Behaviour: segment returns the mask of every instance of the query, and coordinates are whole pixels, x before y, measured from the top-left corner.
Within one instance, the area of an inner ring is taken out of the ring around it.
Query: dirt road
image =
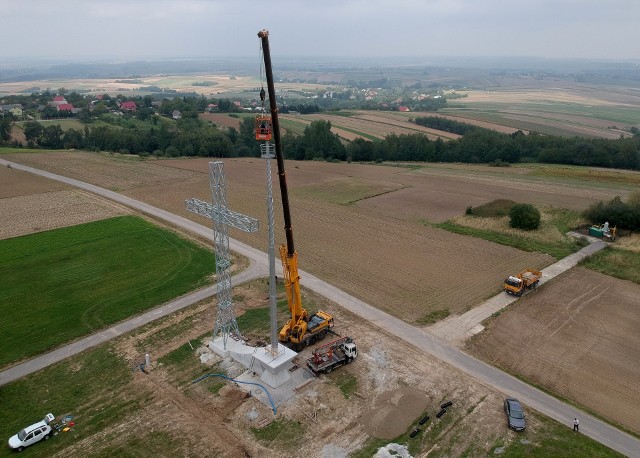
[[[384,312],[375,308],[310,274],[301,271],[302,285],[337,303],[366,320],[395,335],[425,352],[438,358],[509,395],[517,396],[527,405],[548,416],[568,425],[573,417],[580,417],[582,433],[615,450],[628,456],[637,456],[640,449],[640,440],[569,405],[467,354],[434,336]],[[78,187],[115,200],[143,212],[157,217],[206,237],[210,236],[210,231],[204,227],[186,219],[156,208],[144,203],[83,182],[0,159],[0,164],[40,175]],[[267,271],[267,258],[264,253],[230,239],[230,248],[247,257],[254,263],[264,267],[265,276]],[[102,332],[108,336],[112,328]]]

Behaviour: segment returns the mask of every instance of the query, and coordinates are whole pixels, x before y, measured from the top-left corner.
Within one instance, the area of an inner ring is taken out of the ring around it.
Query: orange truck
[[[537,286],[542,276],[542,272],[531,268],[527,268],[514,276],[510,276],[505,279],[503,287],[504,291],[519,297],[523,295],[524,292]]]

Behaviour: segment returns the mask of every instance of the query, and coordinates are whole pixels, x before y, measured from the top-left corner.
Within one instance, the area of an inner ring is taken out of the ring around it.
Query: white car
[[[43,439],[46,440],[52,435],[52,429],[48,424],[56,418],[49,412],[42,421],[33,424],[23,429],[15,435],[10,438],[8,442],[9,447],[20,452],[26,447],[31,445]]]

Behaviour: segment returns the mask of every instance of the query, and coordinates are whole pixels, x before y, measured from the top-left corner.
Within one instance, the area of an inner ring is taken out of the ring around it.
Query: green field
[[[160,228],[138,217],[124,216],[0,241],[0,312],[3,318],[0,324],[0,367],[41,353],[142,312],[206,284],[214,269],[213,254],[165,229]]]
[[[640,285],[640,253],[629,251],[613,246],[608,246],[603,250],[596,253],[583,260],[580,264],[584,267],[621,279],[631,281]]]
[[[8,438],[24,427],[42,419],[49,411],[56,416],[71,414],[78,426],[68,433],[58,435],[48,441],[42,441],[23,451],[31,456],[49,456],[76,442],[83,436],[90,435],[109,427],[114,422],[120,420],[138,409],[138,400],[123,399],[123,393],[132,378],[132,372],[123,359],[115,355],[112,348],[103,345],[92,351],[78,355],[9,384],[0,387],[0,434],[5,442],[0,449],[0,457],[16,455],[5,445]]]

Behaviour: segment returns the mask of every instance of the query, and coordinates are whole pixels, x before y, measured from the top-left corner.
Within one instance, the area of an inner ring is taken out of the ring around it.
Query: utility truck
[[[505,279],[503,286],[504,291],[519,297],[522,296],[524,292],[537,286],[542,275],[542,272],[531,268],[527,268],[514,276],[510,276]]]
[[[316,374],[323,372],[329,374],[333,369],[346,364],[350,364],[357,356],[357,348],[351,337],[343,337],[326,344],[313,350],[312,357],[307,360],[307,365],[312,372]]]

